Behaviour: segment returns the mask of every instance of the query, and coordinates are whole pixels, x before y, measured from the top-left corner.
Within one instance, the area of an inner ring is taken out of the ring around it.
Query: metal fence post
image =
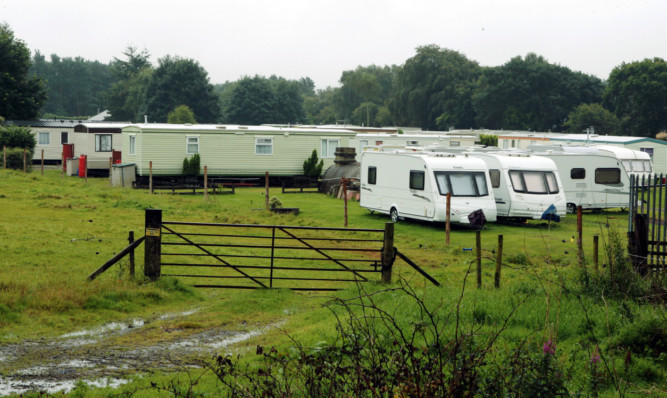
[[[161,234],[162,210],[158,209],[147,209],[145,213],[145,242],[144,275],[152,280],[156,280],[159,278],[161,271]]]

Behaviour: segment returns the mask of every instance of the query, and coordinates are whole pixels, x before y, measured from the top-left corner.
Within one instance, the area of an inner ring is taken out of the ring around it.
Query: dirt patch
[[[225,354],[233,350],[233,345],[263,333],[267,328],[248,328],[233,331],[220,328],[201,329],[183,328],[155,324],[169,315],[150,320],[135,319],[122,323],[113,323],[94,329],[67,334],[51,340],[25,341],[14,344],[1,344],[0,352],[0,396],[15,393],[21,394],[30,391],[44,391],[50,393],[71,390],[79,380],[94,386],[109,386],[116,387],[126,382],[128,377],[156,370],[176,371],[188,366],[197,366],[199,360],[212,358],[216,353]],[[172,317],[182,318],[188,315],[180,314]]]

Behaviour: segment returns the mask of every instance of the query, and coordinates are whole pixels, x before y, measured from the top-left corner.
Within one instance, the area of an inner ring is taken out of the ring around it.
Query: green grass
[[[181,330],[222,326],[241,329],[246,325],[270,325],[279,323],[290,336],[308,346],[333,338],[335,319],[325,305],[331,293],[296,293],[283,289],[259,291],[199,290],[189,287],[188,281],[168,278],[152,284],[140,277],[129,279],[126,259],[90,283],[85,278],[127,244],[128,231],[133,230],[136,237],[143,235],[145,208],[163,209],[163,220],[217,223],[262,224],[343,227],[344,202],[319,194],[281,194],[277,187],[269,195],[278,197],[285,207],[300,207],[300,215],[277,215],[264,211],[264,189],[238,189],[235,195],[208,196],[173,195],[109,187],[108,179],[62,178],[59,172],[47,170],[44,176],[0,169],[0,343],[53,337],[109,322],[197,308],[198,312],[189,317],[186,325],[179,319]],[[403,280],[418,291],[429,306],[438,307],[443,320],[452,315],[461,296],[461,322],[483,335],[498,329],[520,302],[502,335],[504,346],[528,340],[538,347],[548,339],[557,339],[559,360],[584,374],[576,382],[585,385],[585,370],[596,340],[621,379],[628,381],[628,392],[639,392],[665,385],[665,354],[637,352],[632,367],[624,369],[625,349],[641,350],[653,341],[642,342],[639,336],[657,322],[665,322],[663,305],[641,305],[631,301],[599,300],[577,294],[578,275],[575,216],[567,216],[561,224],[531,221],[523,225],[488,224],[482,235],[483,259],[483,287],[477,290],[473,252],[462,250],[474,247],[475,231],[454,225],[449,246],[445,244],[445,225],[401,220],[395,227],[395,246],[444,285],[438,289],[400,260],[394,266],[393,281]],[[627,212],[585,213],[583,242],[588,271],[592,273],[593,234],[600,234],[600,267],[604,266],[604,248],[609,230],[627,231]],[[378,295],[380,304],[397,314],[405,328],[417,321],[417,310],[399,294]],[[348,206],[350,228],[383,228],[389,220],[386,215],[371,214],[353,201]],[[271,330],[238,346],[250,360],[254,345],[290,345],[290,341],[281,330]],[[492,288],[498,235],[504,235],[501,289]],[[177,376],[159,373],[121,388],[139,388],[153,381],[168,381]],[[214,396],[215,382],[207,376],[199,388]],[[349,299],[359,294],[355,286],[334,295]],[[143,251],[137,250],[137,275],[142,275]],[[104,390],[86,390],[85,395],[106,396]],[[372,291],[386,288],[378,282],[365,286]],[[613,386],[607,385],[605,394],[615,395]],[[161,338],[157,326],[151,338]]]

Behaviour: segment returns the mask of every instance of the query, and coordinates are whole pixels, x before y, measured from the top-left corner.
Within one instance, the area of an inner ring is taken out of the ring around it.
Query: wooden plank
[[[140,245],[144,241],[145,237],[141,237],[141,238],[137,240],[132,243],[95,271],[90,275],[88,276],[87,280],[94,280],[94,279],[116,263],[129,253],[133,253],[134,249]]]

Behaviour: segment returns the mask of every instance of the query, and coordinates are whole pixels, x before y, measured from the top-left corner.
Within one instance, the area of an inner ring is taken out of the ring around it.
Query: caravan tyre
[[[396,223],[399,221],[399,217],[397,209],[392,207],[390,211],[390,217],[392,222]]]
[[[567,213],[570,214],[575,214],[577,211],[577,206],[573,203],[567,203],[566,208]]]

